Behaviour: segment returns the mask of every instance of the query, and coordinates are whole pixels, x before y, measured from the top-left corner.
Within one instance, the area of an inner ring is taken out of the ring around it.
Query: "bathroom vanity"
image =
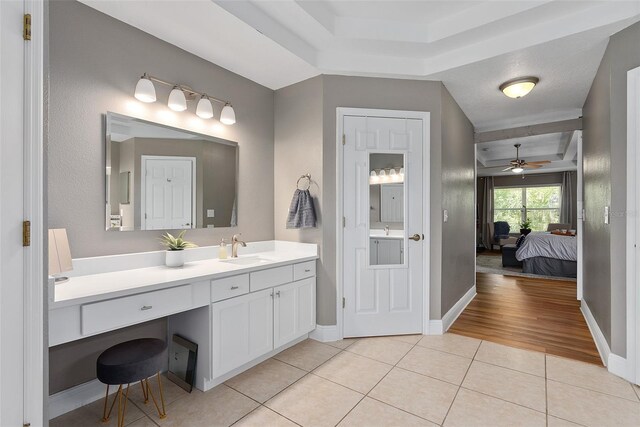
[[[198,355],[195,386],[205,391],[305,338],[316,326],[316,273],[317,245],[277,241],[249,243],[241,250],[238,258],[217,259],[218,247],[204,247],[187,250],[185,266],[178,268],[164,267],[164,251],[79,259],[74,260],[74,270],[68,282],[55,285],[55,296],[49,304],[49,344],[54,346],[163,317],[168,317],[168,337],[177,334],[198,344]]]

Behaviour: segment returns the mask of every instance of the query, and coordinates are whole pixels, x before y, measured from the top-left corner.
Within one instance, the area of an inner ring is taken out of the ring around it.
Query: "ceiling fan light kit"
[[[516,149],[516,159],[512,160],[510,166],[502,170],[502,172],[511,171],[514,173],[523,173],[525,169],[536,169],[541,168],[543,164],[551,163],[549,160],[536,161],[532,162],[527,162],[523,159],[519,159],[519,149],[521,146],[521,144],[513,144]]]
[[[531,77],[522,77],[510,80],[505,82],[499,86],[500,91],[501,91],[508,97],[516,99],[521,98],[525,96],[530,93],[539,81],[539,78],[530,76]]]

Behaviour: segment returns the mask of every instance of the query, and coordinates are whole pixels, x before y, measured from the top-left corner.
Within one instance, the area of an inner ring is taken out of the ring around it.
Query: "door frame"
[[[31,14],[31,39],[27,41],[19,40],[25,44],[20,58],[10,50],[1,60],[9,64],[21,64],[24,81],[22,92],[23,108],[22,141],[2,141],[2,144],[21,144],[23,148],[23,174],[14,183],[23,187],[22,203],[24,220],[30,221],[30,246],[20,248],[24,253],[22,275],[16,278],[13,289],[22,295],[22,306],[18,312],[22,317],[23,329],[14,333],[21,335],[23,345],[20,351],[23,362],[22,383],[22,394],[0,395],[0,399],[12,402],[22,402],[16,406],[22,409],[22,414],[14,414],[22,419],[24,425],[44,425],[47,420],[45,398],[48,394],[48,359],[44,356],[48,351],[48,344],[44,333],[48,311],[46,294],[47,272],[45,268],[47,261],[46,251],[45,212],[44,117],[44,34],[45,11],[44,2],[37,0],[21,0],[23,14]],[[4,203],[13,203],[13,199],[5,199],[0,186],[0,197]],[[17,224],[5,224],[4,228],[15,228]],[[17,249],[21,242],[15,242]],[[4,285],[6,290],[13,288]],[[1,117],[0,126],[4,126]]]
[[[192,165],[192,192],[191,190],[192,204],[191,228],[196,228],[197,214],[197,202],[196,198],[197,194],[197,173],[196,169],[197,165],[197,161],[196,157],[180,156],[141,155],[140,167],[141,171],[140,175],[141,179],[140,203],[141,211],[140,210],[141,219],[140,217],[141,230],[147,230],[145,214],[146,210],[146,160],[189,160]],[[135,177],[134,179],[134,186],[135,184]]]
[[[344,316],[342,304],[344,293],[343,245],[344,241],[343,220],[344,215],[343,196],[344,179],[343,174],[344,161],[343,142],[343,121],[345,116],[375,117],[384,118],[417,119],[422,120],[423,126],[423,226],[424,234],[428,236],[428,241],[424,244],[423,283],[423,334],[429,334],[430,306],[430,242],[431,238],[430,227],[430,112],[379,109],[336,107],[336,218],[335,223],[336,235],[336,313],[337,339],[342,339],[344,335]]]
[[[640,185],[638,181],[640,177],[637,167],[640,163],[640,67],[627,71],[627,165],[626,226],[627,230],[626,249],[626,333],[627,349],[625,378],[639,385],[640,379],[640,269],[638,265],[640,261]]]

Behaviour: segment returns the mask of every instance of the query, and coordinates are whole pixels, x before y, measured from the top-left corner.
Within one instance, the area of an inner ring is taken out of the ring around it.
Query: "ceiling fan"
[[[536,169],[541,168],[543,164],[551,163],[548,160],[529,162],[519,158],[519,149],[521,146],[521,144],[515,144],[514,146],[516,149],[516,159],[510,161],[510,166],[502,170],[503,172],[510,170],[515,173],[521,173],[525,169]]]

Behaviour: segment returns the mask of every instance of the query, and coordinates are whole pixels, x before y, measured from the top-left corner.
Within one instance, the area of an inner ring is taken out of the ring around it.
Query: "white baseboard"
[[[476,295],[476,286],[474,283],[471,288],[466,292],[442,318],[441,320],[430,320],[428,324],[428,331],[425,331],[425,334],[434,335],[441,335],[446,332]]]
[[[313,339],[320,342],[330,342],[339,340],[340,338],[337,325],[317,325],[315,330],[311,331],[309,334],[309,338]]]
[[[592,314],[584,298],[581,302],[581,311],[585,319],[604,365],[608,366],[611,351],[605,337]]]
[[[622,357],[613,353],[609,354],[607,367],[609,372],[613,374],[623,378],[633,383],[634,379],[631,371],[629,370],[628,359]]]
[[[78,408],[93,402],[105,396],[106,385],[97,379],[84,383],[49,396],[48,416],[52,419]],[[117,387],[112,387],[113,392],[117,391]]]

